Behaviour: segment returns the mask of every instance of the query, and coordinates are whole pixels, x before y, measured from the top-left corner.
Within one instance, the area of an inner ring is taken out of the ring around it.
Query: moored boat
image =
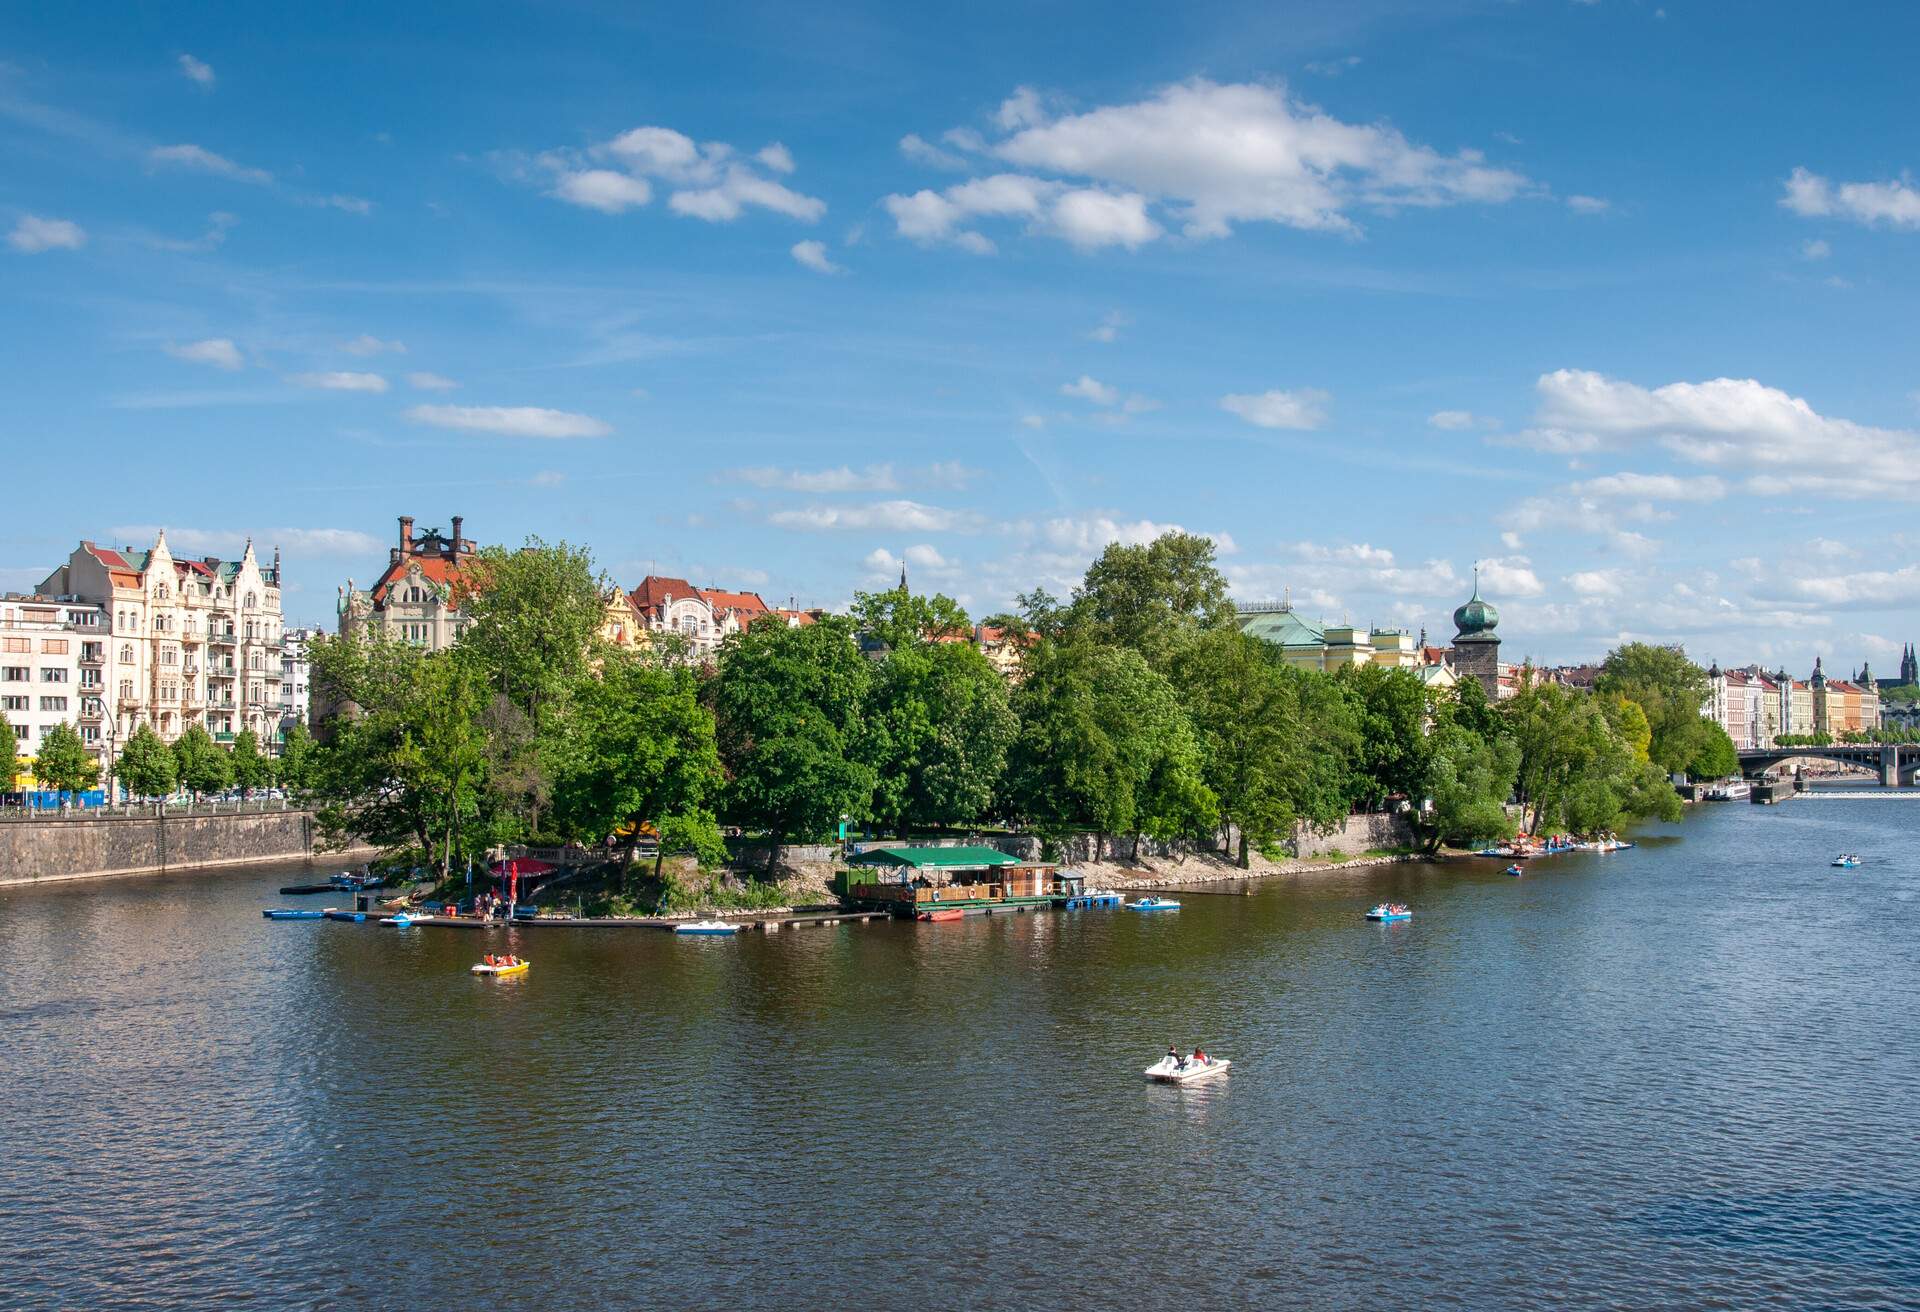
[[[1169,1056],[1163,1058],[1143,1072],[1147,1079],[1158,1083],[1183,1084],[1205,1079],[1225,1073],[1232,1064],[1231,1060],[1212,1058],[1201,1060]]]
[[[1393,903],[1385,903],[1374,906],[1366,912],[1366,920],[1387,923],[1411,920],[1411,910],[1403,904]]]
[[[318,920],[324,918],[331,908],[323,910],[286,909],[265,909],[262,913],[264,918],[277,921]]]
[[[1181,904],[1177,901],[1156,896],[1148,896],[1132,902],[1124,903],[1124,908],[1130,911],[1143,912],[1168,911],[1180,909]]]
[[[426,922],[427,916],[402,911],[389,918],[384,923],[397,928],[407,928]]]
[[[281,896],[291,896],[338,892],[342,891],[339,885],[330,881],[325,883],[307,884],[284,886],[278,890]]]
[[[732,936],[738,932],[739,926],[720,920],[709,919],[692,921],[679,924],[674,927],[674,933],[679,936]]]
[[[368,913],[359,911],[328,910],[322,913],[324,919],[355,923],[364,923],[368,918]]]
[[[925,922],[944,922],[962,919],[965,913],[962,909],[955,907],[942,907],[922,911],[917,914],[916,919]]]

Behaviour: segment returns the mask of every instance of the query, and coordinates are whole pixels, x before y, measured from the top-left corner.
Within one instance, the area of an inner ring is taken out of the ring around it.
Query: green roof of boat
[[[904,845],[871,848],[849,859],[849,864],[861,865],[908,866],[916,869],[937,868],[969,868],[1020,865],[1018,858],[987,846],[909,847]]]

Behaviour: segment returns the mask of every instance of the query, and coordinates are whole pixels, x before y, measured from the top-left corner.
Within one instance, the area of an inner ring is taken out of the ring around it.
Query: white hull
[[[1226,1072],[1232,1064],[1231,1060],[1215,1059],[1203,1064],[1188,1061],[1183,1069],[1170,1059],[1163,1059],[1143,1072],[1148,1080],[1161,1083],[1182,1084],[1203,1080]]]

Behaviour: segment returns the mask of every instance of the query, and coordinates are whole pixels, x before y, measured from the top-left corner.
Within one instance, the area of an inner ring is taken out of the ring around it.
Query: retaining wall
[[[16,820],[0,823],[0,885],[153,873],[195,868],[311,858],[316,854],[312,815],[299,810],[241,814],[72,816],[42,820]],[[356,849],[340,856],[360,855],[366,850]]]

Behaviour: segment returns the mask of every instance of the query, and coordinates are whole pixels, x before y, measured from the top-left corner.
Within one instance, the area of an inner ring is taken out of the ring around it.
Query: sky
[[[283,550],[288,620],[332,626],[338,587],[377,576],[402,514],[488,542],[574,541],[625,586],[653,572],[829,608],[899,577],[989,615],[1036,586],[1065,596],[1103,545],[1179,528],[1211,536],[1239,600],[1288,598],[1310,619],[1426,629],[1440,642],[1474,583],[1499,607],[1506,659],[1591,660],[1624,639],[1682,643],[1702,662],[1894,672],[1902,644],[1920,637],[1920,320],[1920,133],[1904,51],[1920,46],[1913,6],[1545,0],[1345,0],[1338,4],[629,5],[550,1],[536,5],[13,5],[0,12],[0,430],[12,495],[0,529],[0,589],[30,589],[83,538],[144,547],[161,526],[177,554]]]

